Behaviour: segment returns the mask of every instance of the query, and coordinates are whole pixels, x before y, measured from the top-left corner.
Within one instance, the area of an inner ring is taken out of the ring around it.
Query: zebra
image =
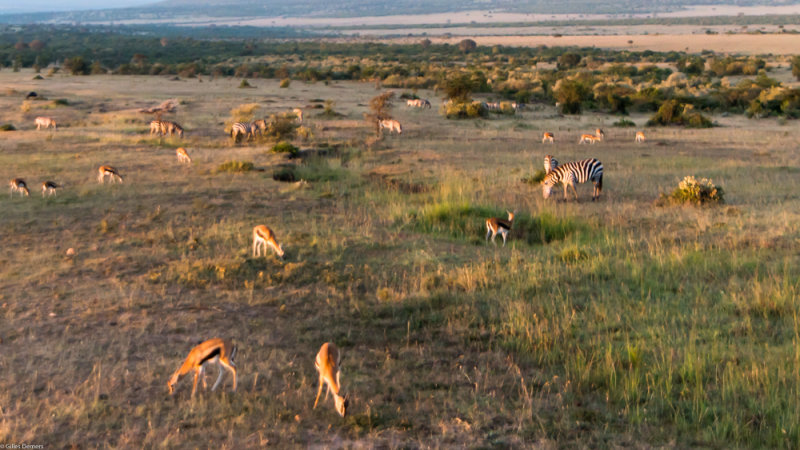
[[[234,140],[234,142],[238,142],[238,138],[240,135],[244,136],[249,141],[254,135],[253,127],[250,123],[244,122],[238,122],[233,124],[230,132],[231,136]]]
[[[554,156],[550,155],[546,155],[544,158],[544,166],[545,174],[549,173],[559,165],[558,161],[556,160]]]
[[[567,190],[571,187],[577,201],[578,196],[575,187],[575,183],[582,183],[591,180],[594,184],[594,189],[592,197],[592,201],[596,201],[599,197],[602,188],[603,170],[603,166],[601,162],[594,158],[577,161],[569,162],[554,168],[546,175],[542,184],[543,188],[543,197],[546,199],[550,197],[553,188],[557,183],[562,183],[564,187],[564,196],[566,201],[568,198]]]
[[[172,135],[177,133],[179,137],[183,138],[184,132],[183,128],[178,124],[174,122],[164,121],[160,121],[160,131],[162,135],[168,135],[166,134]]]

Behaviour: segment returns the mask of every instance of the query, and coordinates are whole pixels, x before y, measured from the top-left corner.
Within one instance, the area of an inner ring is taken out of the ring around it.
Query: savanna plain
[[[3,197],[0,218],[0,442],[85,447],[187,446],[233,448],[264,446],[467,447],[800,447],[800,253],[800,134],[794,121],[714,116],[717,128],[643,128],[647,116],[630,116],[637,128],[613,128],[617,117],[596,113],[563,117],[550,105],[533,104],[515,116],[478,120],[448,120],[436,112],[442,95],[419,89],[435,108],[413,110],[396,100],[391,113],[403,123],[403,133],[377,137],[362,117],[371,98],[381,93],[371,82],[294,83],[281,89],[277,80],[256,80],[242,90],[238,79],[103,75],[84,77],[57,74],[37,81],[28,70],[0,72],[2,117],[19,129],[0,133],[0,171],[6,179],[25,178],[32,196]],[[306,132],[297,158],[269,152],[272,142],[234,142],[223,132],[234,108],[256,103],[258,117],[302,107]],[[216,392],[202,391],[190,400],[191,380],[186,378],[171,397],[165,382],[195,344],[215,336],[235,341],[239,388],[234,394],[229,376]],[[605,165],[601,200],[590,202],[591,184],[578,185],[579,201],[543,200],[541,186],[522,181],[541,168],[545,153],[566,161],[595,157]],[[313,356],[326,340],[342,349],[341,382],[351,401],[347,417],[337,416],[331,399],[312,410],[317,381]],[[656,199],[688,175],[710,178],[725,189],[725,204],[707,207],[658,205]],[[173,97],[180,100],[176,113],[164,116],[185,126],[185,138],[150,136],[147,115],[136,111]],[[252,228],[262,223],[271,227],[286,250],[285,258],[251,256]],[[503,216],[508,209],[517,215],[506,247],[484,241],[486,217]],[[99,185],[96,168],[106,163],[119,169],[125,183]],[[604,142],[578,146],[579,135],[605,128]],[[64,186],[56,196],[41,198],[39,184],[50,179]],[[34,116],[56,117],[59,129],[35,131]],[[253,171],[219,170],[227,161],[252,162]],[[183,166],[175,158],[175,147],[186,147],[194,162]],[[556,144],[541,144],[542,131],[555,132]],[[647,142],[634,144],[635,130],[645,130]],[[32,89],[47,99],[24,101]]]

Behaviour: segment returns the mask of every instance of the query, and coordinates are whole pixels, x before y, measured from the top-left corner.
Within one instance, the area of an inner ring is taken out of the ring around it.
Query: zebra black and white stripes
[[[240,135],[244,136],[248,140],[255,135],[255,132],[252,124],[244,122],[237,122],[232,125],[231,130],[231,136],[234,140],[234,142],[237,142]]]
[[[594,189],[592,197],[592,201],[598,200],[602,188],[603,170],[603,166],[601,162],[594,158],[577,161],[569,162],[554,168],[546,175],[543,184],[543,197],[546,199],[550,197],[553,188],[557,183],[562,183],[564,187],[564,193],[565,201],[568,197],[567,190],[571,187],[577,201],[578,196],[575,187],[575,183],[583,183],[591,180],[594,184]]]

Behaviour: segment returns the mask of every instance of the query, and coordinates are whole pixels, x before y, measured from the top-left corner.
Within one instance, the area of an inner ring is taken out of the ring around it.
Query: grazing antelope
[[[301,124],[303,123],[303,111],[299,108],[294,108],[292,111],[295,115],[297,117],[297,121]]]
[[[262,134],[266,131],[268,127],[268,123],[267,120],[263,119],[260,119],[256,120],[250,124],[252,133],[255,135],[256,134]]]
[[[383,129],[385,128],[389,130],[389,132],[395,131],[399,134],[403,133],[402,132],[402,128],[400,122],[396,120],[390,119],[384,119],[379,121],[379,129]]]
[[[162,135],[168,135],[166,134],[172,135],[177,133],[179,137],[183,138],[184,134],[184,129],[178,124],[174,122],[164,121],[160,121],[160,130]]]
[[[645,142],[646,139],[644,133],[641,131],[637,131],[635,137],[635,142],[637,143],[641,143]]]
[[[56,191],[59,187],[55,182],[51,181],[46,181],[42,183],[42,196],[43,198],[46,194],[49,195],[56,195]]]
[[[601,162],[594,158],[584,160],[569,162],[554,168],[546,175],[542,184],[543,188],[543,196],[545,199],[549,198],[552,192],[552,188],[558,183],[562,183],[564,187],[564,199],[568,200],[568,188],[572,188],[574,194],[577,201],[578,196],[575,187],[575,183],[583,183],[591,180],[594,184],[594,189],[592,197],[592,201],[598,200],[602,188],[603,170],[603,166]]]
[[[604,138],[604,131],[601,129],[599,128],[595,130],[595,136],[600,138],[601,142]]]
[[[123,178],[119,173],[117,169],[111,166],[103,165],[98,168],[98,181],[104,185],[106,177],[110,178],[111,183],[115,183],[115,178],[122,182],[123,182]]]
[[[13,192],[19,192],[21,196],[30,196],[29,190],[26,183],[23,179],[19,178],[15,178],[10,181],[10,197],[13,197]]]
[[[248,141],[255,136],[252,125],[249,123],[243,122],[233,123],[231,130],[231,136],[234,140],[234,142],[238,142],[239,136],[244,136]]]
[[[261,256],[262,252],[261,253],[262,248],[264,256],[266,257],[267,247],[271,247],[282,260],[285,253],[281,244],[279,244],[272,230],[265,225],[258,225],[253,230],[253,257]]]
[[[326,393],[326,400],[331,392],[333,393],[336,411],[343,417],[345,417],[347,408],[349,405],[349,395],[341,396],[341,390],[339,364],[340,364],[340,354],[335,344],[330,342],[326,342],[321,347],[316,357],[315,366],[319,374],[319,387],[314,406],[316,408],[321,393],[325,384],[329,387]]]
[[[44,117],[40,116],[35,118],[36,129],[39,130],[43,127],[46,129],[51,127],[55,130],[57,127],[56,121],[52,118],[48,117]]]
[[[579,139],[579,144],[584,144],[582,143],[587,142],[591,144],[602,141],[602,137],[589,134],[582,134],[580,140]]]
[[[202,377],[204,390],[207,386],[204,375],[204,364],[209,363],[216,363],[219,367],[219,375],[215,383],[212,388],[212,392],[217,388],[221,381],[224,373],[223,369],[226,369],[232,373],[233,377],[233,391],[237,390],[237,377],[235,365],[232,361],[236,352],[236,346],[232,346],[231,342],[218,338],[213,338],[201,343],[192,349],[183,363],[178,370],[174,372],[167,384],[169,393],[173,395],[175,386],[185,375],[194,370],[194,381],[191,396],[194,397],[196,390],[199,378]]]
[[[543,134],[542,143],[549,142],[552,144],[553,142],[554,144],[554,134],[551,132],[544,132]]]
[[[546,174],[550,172],[560,164],[558,162],[553,155],[546,155],[544,158],[544,166],[545,174]]]
[[[179,161],[179,162],[184,163],[191,164],[192,161],[185,148],[181,147],[180,147],[176,149],[176,155]]]
[[[496,246],[495,238],[498,233],[502,235],[503,239],[503,247],[506,244],[507,236],[511,229],[513,224],[514,214],[513,212],[507,211],[508,215],[508,221],[500,218],[490,218],[486,220],[487,232],[486,239],[488,242],[490,235],[493,242]]]

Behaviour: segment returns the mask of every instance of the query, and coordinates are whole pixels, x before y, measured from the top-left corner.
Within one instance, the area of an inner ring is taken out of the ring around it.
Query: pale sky
[[[0,0],[0,14],[36,12],[61,11],[95,9],[104,9],[122,7],[138,6],[154,2],[158,0]]]

